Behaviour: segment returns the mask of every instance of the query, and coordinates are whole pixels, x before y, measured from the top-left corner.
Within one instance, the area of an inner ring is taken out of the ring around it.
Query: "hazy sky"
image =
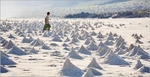
[[[77,1],[73,0],[1,0],[1,18],[19,17],[38,17],[39,15],[44,16],[45,16],[47,11],[51,11],[51,9],[58,8],[67,7],[73,6],[78,4],[79,3],[83,1],[87,1],[88,0],[82,0],[82,1],[80,0]],[[58,9],[54,9],[56,10]]]
[[[12,1],[14,0],[2,0],[1,3],[1,18],[7,18],[12,17],[23,16],[24,13],[25,16],[29,14],[29,15],[34,12],[38,12],[43,10],[44,8],[44,10],[50,8],[52,5],[50,1],[41,1],[43,0],[39,1],[31,0],[32,1],[28,0],[27,1],[23,0],[20,1],[16,0]],[[36,16],[36,13],[35,14]]]

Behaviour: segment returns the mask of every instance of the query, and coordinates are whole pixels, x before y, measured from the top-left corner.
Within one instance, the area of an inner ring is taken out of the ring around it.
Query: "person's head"
[[[50,15],[50,12],[47,12],[47,15]]]

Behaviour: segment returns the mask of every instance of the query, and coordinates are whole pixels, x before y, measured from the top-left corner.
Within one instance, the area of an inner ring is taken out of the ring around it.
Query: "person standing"
[[[49,24],[49,20],[50,20],[52,19],[49,19],[50,13],[51,12],[47,12],[47,16],[45,18],[45,24],[42,32],[45,32],[43,31],[48,30],[49,31],[51,27],[50,22]]]

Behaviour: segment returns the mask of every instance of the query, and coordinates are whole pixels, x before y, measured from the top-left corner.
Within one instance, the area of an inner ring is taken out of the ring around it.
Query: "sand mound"
[[[64,42],[69,42],[71,40],[67,37]]]
[[[5,40],[4,41],[1,46],[4,47],[5,47],[8,42],[9,41]]]
[[[17,64],[11,60],[4,55],[2,54],[0,54],[1,65],[8,65]]]
[[[61,38],[56,34],[54,35],[53,36],[52,42],[53,41],[62,42]]]
[[[143,66],[137,70],[140,72],[145,73],[150,73],[150,67],[144,66]]]
[[[114,43],[110,40],[107,39],[104,43],[106,45],[113,45]]]
[[[49,37],[49,36],[48,32],[44,32],[43,37]]]
[[[82,57],[74,50],[73,50],[68,54],[67,58],[68,57],[76,59],[82,59]]]
[[[142,67],[143,65],[140,60],[137,60],[137,63],[134,67],[134,69],[138,69]]]
[[[104,63],[112,65],[129,65],[129,63],[124,60],[120,57],[111,51],[104,59]]]
[[[32,36],[30,34],[29,36],[29,40],[33,40],[32,41],[34,40]]]
[[[88,45],[89,43],[90,45],[90,40],[91,39],[87,38],[84,44]]]
[[[15,37],[11,34],[7,37],[10,38],[17,38]]]
[[[24,43],[29,43],[34,40],[29,39],[25,37],[24,37],[21,42]]]
[[[109,35],[107,38],[107,40],[115,40],[113,36],[114,35]]]
[[[50,46],[54,47],[59,46],[57,43],[51,43]]]
[[[10,54],[21,55],[26,55],[26,53],[16,46],[14,46],[6,53]]]
[[[78,51],[79,52],[85,54],[89,54],[90,56],[91,52],[89,51],[82,45]]]
[[[28,53],[31,54],[38,54],[39,51],[34,49],[34,46],[31,50],[30,49]]]
[[[79,42],[78,38],[74,37],[71,41],[70,43],[73,44],[77,43],[78,42]]]
[[[108,48],[104,47],[100,47],[97,52],[98,52],[97,56],[98,55],[102,57],[104,57],[107,53],[109,50]]]
[[[1,51],[0,50],[0,55],[5,55],[3,56],[10,57],[8,55]]]
[[[100,73],[96,68],[89,67],[89,68],[94,75],[98,75],[96,76],[102,75],[101,71]]]
[[[136,39],[135,43],[143,44],[143,42],[138,39]]]
[[[61,76],[82,76],[83,72],[80,68],[76,67],[75,65],[71,63],[69,59],[67,58],[64,63],[62,68],[59,73],[60,73]]]
[[[135,45],[131,44],[128,49],[131,50],[135,47],[133,46]]]
[[[62,49],[70,51],[70,48],[66,47],[65,47]]]
[[[94,42],[93,40],[87,47],[88,50],[97,50],[98,48],[98,47]]]
[[[100,32],[97,37],[98,38],[103,38],[104,37]]]
[[[42,49],[50,50],[52,49],[48,46],[44,44],[42,47]]]
[[[84,37],[80,35],[78,37],[79,40],[84,40]]]
[[[68,45],[69,44],[63,43],[62,46],[67,47]]]
[[[3,42],[8,41],[2,37],[0,37],[0,43],[5,43]]]
[[[90,35],[92,36],[96,36],[97,35],[93,30],[93,33],[92,31]]]
[[[122,55],[126,53],[127,51],[122,49],[121,47],[118,52],[115,53],[118,55]]]
[[[118,36],[117,33],[114,33],[113,36],[116,37]]]
[[[99,69],[102,69],[97,62],[95,58],[94,57],[88,66],[87,65],[88,68],[91,67]]]
[[[85,73],[85,74],[82,75],[82,77],[94,77],[94,75],[89,68]]]
[[[114,53],[118,53],[118,51],[122,48],[117,47],[114,49]]]
[[[5,46],[6,49],[9,49],[13,47],[14,46],[15,46],[13,42],[10,40]]]
[[[133,46],[135,47],[131,50],[129,52],[127,55],[128,56],[133,56],[138,57],[142,59],[149,59],[149,57],[148,53],[143,50],[140,46]]]
[[[5,73],[9,71],[5,68],[1,66],[0,67],[1,72],[0,73]]]
[[[102,42],[100,42],[98,46],[108,48],[110,48]]]
[[[124,49],[128,48],[124,45],[124,42],[122,42],[119,47],[123,49]]]
[[[119,47],[122,43],[125,44],[124,39],[120,36],[116,41],[114,45],[114,47]]]
[[[39,37],[37,40],[33,40],[30,44],[30,45],[35,46],[42,46],[44,44],[42,43],[44,42],[40,41]]]

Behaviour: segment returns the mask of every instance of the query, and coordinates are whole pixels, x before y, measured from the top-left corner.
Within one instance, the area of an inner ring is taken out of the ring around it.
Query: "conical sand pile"
[[[1,69],[0,73],[5,73],[9,71],[5,68],[1,66],[0,67],[0,71]]]
[[[62,42],[61,38],[60,38],[56,33],[53,37],[52,41]]]
[[[75,43],[79,42],[78,38],[74,37],[71,41],[70,43],[72,44],[72,43],[76,44]]]
[[[49,37],[49,36],[48,32],[44,32],[43,37]]]
[[[31,54],[38,54],[39,51],[34,49],[34,46],[31,50],[30,49],[28,53]]]
[[[98,55],[102,57],[106,55],[109,50],[108,48],[103,47],[101,48],[96,52],[98,52],[97,56]]]
[[[9,49],[13,47],[14,46],[15,46],[13,42],[10,40],[5,46],[6,49]]]
[[[123,49],[126,49],[128,47],[125,47],[124,42],[122,42],[119,47]]]
[[[68,57],[76,59],[82,59],[82,57],[74,50],[73,50],[68,54],[67,58]]]
[[[140,46],[133,46],[135,47],[131,50],[129,52],[127,55],[127,56],[131,56],[140,57],[142,59],[149,59],[149,57],[148,53],[143,50]]]
[[[92,41],[87,47],[88,50],[97,50],[98,48],[98,46]]]
[[[83,36],[79,35],[78,38],[80,40],[84,40]]]
[[[36,46],[42,46],[44,44],[42,43],[44,42],[40,41],[39,37],[37,40],[33,40],[31,43],[31,45]]]
[[[65,40],[65,42],[67,42],[71,40],[67,37]]]
[[[150,73],[150,67],[144,66],[143,66],[137,70],[140,72],[145,73]]]
[[[104,63],[112,65],[129,65],[129,63],[124,60],[120,57],[111,51],[104,59]]]
[[[113,45],[114,43],[110,40],[107,39],[104,43],[106,45]]]
[[[103,38],[104,37],[100,32],[97,37],[98,38]]]
[[[7,42],[7,40],[1,37],[0,42],[0,43],[4,43],[6,40]]]
[[[0,55],[5,55],[3,56],[10,57],[8,55],[1,51],[0,50]]]
[[[31,40],[25,37],[22,39],[22,43],[29,43],[33,40]]]
[[[140,60],[137,60],[137,63],[134,67],[134,69],[138,69],[142,67],[143,65]]]
[[[71,63],[69,59],[67,58],[64,63],[62,68],[59,73],[60,73],[61,76],[82,76],[83,72],[80,68],[76,67],[75,65]]]
[[[26,53],[16,46],[14,46],[6,53],[10,54],[21,55],[26,55]]]
[[[101,47],[110,48],[103,43],[103,42],[100,42],[98,46]]]
[[[91,67],[99,69],[102,69],[97,62],[95,58],[94,57],[88,66],[87,65],[88,68]]]
[[[114,35],[109,35],[107,39],[108,40],[115,40],[113,36]]]
[[[88,45],[89,43],[90,45],[90,41],[89,38],[87,38],[84,44]]]
[[[92,36],[96,36],[97,34],[93,31],[90,35]]]
[[[99,76],[103,74],[95,68],[91,67],[87,68],[90,69],[93,74],[97,76]]]
[[[2,45],[0,46],[5,47],[8,42],[8,41],[5,40],[2,44]]]
[[[122,55],[126,53],[128,51],[126,51],[121,48],[120,49],[118,52],[115,53],[118,55]]]
[[[16,38],[11,34],[7,37],[10,38]]]
[[[84,73],[82,77],[94,77],[94,75],[89,68],[85,73],[85,75]]]
[[[50,50],[52,49],[48,46],[44,44],[42,47],[42,49]]]
[[[5,56],[6,55],[0,54],[1,65],[9,65],[16,64],[16,63]]]
[[[125,43],[123,38],[120,36],[116,41],[114,45],[114,47],[118,47],[123,43],[124,44]]]
[[[85,54],[89,54],[90,56],[91,52],[89,51],[82,45],[78,51],[79,52]]]
[[[132,43],[129,47],[129,50],[131,50],[135,47],[134,46]]]

